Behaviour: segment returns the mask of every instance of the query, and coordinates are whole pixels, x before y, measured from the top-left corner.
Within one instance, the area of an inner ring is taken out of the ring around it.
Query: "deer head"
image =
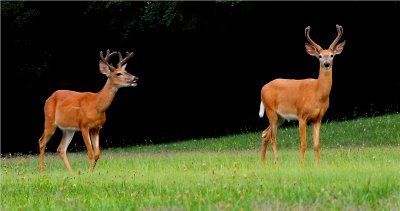
[[[311,39],[309,35],[310,27],[311,26],[309,26],[305,28],[305,35],[307,39],[310,42],[305,44],[308,55],[315,56],[319,59],[320,63],[320,67],[324,69],[325,70],[329,70],[332,66],[332,64],[334,56],[341,53],[344,47],[345,43],[345,41],[337,45],[337,43],[341,37],[343,33],[343,29],[342,26],[336,25],[337,30],[338,34],[336,38],[333,42],[329,47],[329,48],[325,50],[323,49]]]
[[[127,72],[125,69],[127,65],[127,60],[129,60],[134,55],[133,51],[132,53],[126,52],[126,57],[122,59],[122,56],[120,52],[118,52],[119,56],[119,60],[120,60],[116,68],[111,64],[107,63],[110,58],[110,57],[118,53],[114,51],[114,52],[110,53],[110,50],[107,50],[107,53],[105,58],[103,57],[103,53],[101,50],[100,55],[99,68],[101,73],[107,76],[112,82],[115,85],[119,88],[122,87],[126,87],[131,86],[133,87],[137,85],[137,81],[139,78]]]

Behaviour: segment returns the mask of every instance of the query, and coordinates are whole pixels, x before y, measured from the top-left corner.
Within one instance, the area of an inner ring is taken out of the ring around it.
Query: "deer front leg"
[[[314,158],[316,165],[319,165],[319,151],[320,137],[320,133],[321,121],[319,120],[315,122],[314,121],[313,128],[313,133],[314,151]]]
[[[57,151],[59,155],[63,161],[67,169],[71,172],[73,172],[73,170],[68,160],[66,153],[68,147],[74,135],[75,131],[68,130],[64,130],[63,132],[63,136],[60,144],[58,148],[57,147]]]
[[[299,129],[301,145],[301,164],[304,164],[304,160],[305,152],[307,147],[306,138],[306,130],[307,122],[305,120],[301,119],[299,119]]]
[[[88,156],[90,161],[90,170],[93,171],[94,171],[95,163],[94,154],[90,138],[89,129],[87,128],[81,128],[82,135],[88,152]]]
[[[95,130],[90,131],[90,134],[93,147],[94,151],[94,155],[95,163],[93,168],[94,168],[97,162],[100,157],[100,153],[99,138],[99,130],[97,129],[93,129]]]

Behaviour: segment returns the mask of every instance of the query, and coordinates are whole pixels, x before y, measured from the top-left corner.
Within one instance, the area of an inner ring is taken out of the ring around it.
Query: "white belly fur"
[[[284,119],[288,121],[297,120],[298,120],[298,116],[294,114],[286,114],[278,112],[277,113],[278,115]]]
[[[57,123],[57,127],[64,131],[64,130],[73,131],[80,131],[80,129],[79,128],[71,127],[63,127],[58,124]]]

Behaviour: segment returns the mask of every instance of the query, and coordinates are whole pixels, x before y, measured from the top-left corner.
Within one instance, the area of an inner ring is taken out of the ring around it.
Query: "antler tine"
[[[104,59],[103,53],[104,52],[100,51],[100,57],[103,62],[112,70],[116,69],[114,68],[116,67],[114,67],[108,63],[108,59],[109,60],[111,56],[115,55],[118,52],[115,52],[115,51],[110,54],[110,50],[108,48],[106,56]]]
[[[305,28],[305,35],[307,39],[310,43],[312,45],[316,48],[318,52],[323,49],[310,38],[309,33],[311,27],[309,26]]]
[[[341,37],[343,33],[343,29],[342,26],[341,26],[337,24],[336,26],[338,34],[336,38],[330,46],[330,47],[328,48],[333,50],[335,47],[337,43]]]
[[[119,58],[120,63],[123,59],[122,55],[119,51],[118,53],[119,57]]]
[[[108,60],[109,60],[111,56],[115,55],[117,52],[115,52],[115,51],[110,54],[110,50],[108,48],[105,60],[106,60],[108,64]],[[101,55],[102,57],[102,53],[101,51]]]
[[[118,53],[120,57],[120,62],[118,63],[118,67],[120,67],[124,65],[127,61],[128,60],[132,57],[133,57],[134,53],[135,52],[131,52],[129,55],[129,52],[126,52],[127,56],[123,59],[122,60],[122,56],[120,52],[118,52]]]

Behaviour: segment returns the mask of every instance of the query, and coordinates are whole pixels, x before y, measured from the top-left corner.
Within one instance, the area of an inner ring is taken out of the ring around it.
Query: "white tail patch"
[[[265,112],[265,108],[262,101],[261,101],[260,105],[259,116],[261,119],[263,117]]]

